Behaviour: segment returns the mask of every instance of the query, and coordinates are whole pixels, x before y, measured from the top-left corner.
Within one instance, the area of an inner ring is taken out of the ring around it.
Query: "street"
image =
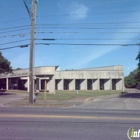
[[[34,140],[32,139],[39,140],[67,140],[65,139],[72,140],[92,140],[90,139],[99,140],[127,140],[127,132],[130,127],[140,129],[140,112],[132,110],[127,111],[117,110],[107,110],[85,109],[79,109],[73,108],[69,109],[61,108],[19,108],[15,108],[0,108],[0,139],[3,140]]]
[[[140,130],[140,99],[139,90],[130,89],[128,94],[104,96],[96,98],[90,98],[85,101],[82,105],[65,107],[60,108],[56,107],[51,107],[53,108],[38,106],[39,107],[34,106],[28,107],[18,107],[8,106],[8,102],[16,100],[20,100],[25,95],[20,95],[15,98],[15,95],[6,95],[8,96],[1,95],[0,112],[0,140],[60,140],[105,140],[103,139],[110,140],[128,140],[127,134],[128,128],[135,128],[135,130]]]

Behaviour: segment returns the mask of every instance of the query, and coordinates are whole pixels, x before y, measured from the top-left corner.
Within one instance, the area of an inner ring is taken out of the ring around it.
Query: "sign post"
[[[46,104],[46,96],[47,92],[46,94],[47,90],[47,84],[46,79],[45,77],[44,86],[44,100]]]

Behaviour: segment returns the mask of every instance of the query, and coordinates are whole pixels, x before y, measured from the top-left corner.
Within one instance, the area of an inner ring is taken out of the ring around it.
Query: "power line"
[[[49,41],[54,40],[129,40],[133,38],[114,38],[116,39],[112,38],[54,38],[56,39],[49,38],[51,39],[47,38],[48,39],[44,38],[40,39],[42,38],[36,38],[36,40],[41,40],[45,41],[46,40],[51,40]],[[140,40],[140,38],[134,38],[132,39],[136,39]]]
[[[31,4],[31,0],[25,0],[26,3]]]
[[[15,15],[16,17],[20,17],[22,19],[24,18],[22,17],[8,9],[7,9],[4,7],[0,6],[1,8],[7,12],[9,12],[11,14]]]
[[[27,3],[30,4],[31,2],[32,1],[28,2],[27,0],[23,0],[25,7],[29,15],[29,16],[31,20],[31,11],[28,6]]]
[[[102,46],[100,45],[105,46],[134,46],[139,44],[84,44],[86,43],[82,44],[78,44],[66,43],[47,43],[50,45],[76,45],[74,46],[79,45],[85,46],[83,45],[89,46],[96,45],[97,46],[99,45]]]
[[[30,18],[24,18],[20,19],[22,18],[14,20],[5,21],[1,21],[0,23],[4,23],[9,24],[11,22],[19,21],[22,20],[26,20]]]
[[[117,38],[113,39],[109,38],[111,39],[107,38],[65,38],[55,39],[49,38],[45,39],[44,37],[44,39],[40,39],[36,38],[35,40],[40,40],[47,41],[45,40],[49,41],[60,40],[124,40],[133,39],[131,38]],[[29,40],[31,39],[23,39],[25,40],[21,40],[10,42],[0,44],[0,45],[4,45],[9,44],[20,42]],[[139,38],[132,38],[135,39],[139,39],[140,40]],[[40,43],[43,44],[45,43]],[[37,44],[38,46],[38,43]]]
[[[56,23],[58,24],[54,23],[50,23],[42,24],[37,24],[40,25],[81,25],[82,24],[84,25],[87,24],[85,25],[90,24],[127,24],[125,23],[134,24],[140,24],[139,20],[138,22],[127,21],[129,22],[102,22],[88,23]],[[19,18],[21,19],[12,20],[4,21],[0,21],[0,23],[8,23],[22,20],[26,20],[30,18],[21,18],[23,19]]]
[[[1,45],[10,44],[20,42],[29,40],[31,39],[26,39],[22,40],[11,42],[4,43],[0,44]]]
[[[47,28],[60,29],[140,29],[140,27],[118,27],[120,28],[112,27],[114,28],[110,27],[106,28],[108,27],[63,27],[49,26],[36,26],[36,28]]]
[[[122,33],[124,34],[133,33],[140,33],[140,32],[37,32],[35,33],[45,34],[43,33],[54,34],[108,34],[119,33],[123,34]]]
[[[132,24],[140,24],[140,23],[138,20],[137,22],[131,21],[128,21],[124,22],[99,22],[85,23],[62,23],[64,24],[60,23],[55,24],[57,23],[53,23],[39,24],[36,25],[42,25],[40,26],[45,25],[65,25],[63,26],[72,25],[79,25],[77,26],[81,25],[85,25],[92,24],[90,25],[95,24],[129,24],[127,23]]]
[[[137,46],[140,44],[78,44],[64,43],[36,43],[36,45],[68,45],[81,46]],[[13,47],[0,48],[0,50],[4,50],[8,49],[19,48],[17,47],[22,48],[27,47],[31,44],[25,44],[25,45],[11,46]]]
[[[108,14],[121,13],[135,12],[140,12],[139,10],[135,10],[133,11],[119,11],[113,12],[115,11],[110,12],[112,11],[108,12],[102,12],[92,13],[88,13],[88,15],[96,15],[94,14],[101,15]],[[44,15],[39,17],[55,17],[66,16],[79,15],[84,15],[82,14],[65,14],[59,15],[55,14],[57,15],[51,14],[47,14],[49,15]],[[37,15],[37,17],[38,17],[38,16]]]
[[[0,30],[8,30],[20,28],[30,27],[30,25],[24,25],[22,26],[15,26],[4,28],[0,28]]]
[[[26,28],[22,29],[13,30],[9,31],[1,32],[0,33],[6,33],[19,31],[24,30],[31,29],[29,28]]]
[[[30,34],[30,32],[28,33],[23,33],[11,35],[0,36],[0,38],[11,38],[17,36],[23,37],[28,34]]]
[[[85,29],[86,31],[86,29],[90,30],[93,29],[91,30],[102,29],[129,29],[130,30],[135,29],[139,29],[139,27],[135,27],[134,29],[134,27],[128,28],[114,28],[116,27],[112,28],[102,28],[104,27],[100,28],[76,28],[70,27],[72,28],[66,27],[46,27],[48,28],[52,28],[55,29],[53,28],[60,29]],[[31,29],[29,28],[24,28],[27,26],[24,27],[24,26],[20,28],[22,29],[12,30],[12,28],[8,28],[4,30],[8,30],[8,29],[11,31],[0,32],[1,33],[15,32],[18,31]],[[38,28],[47,28],[45,27],[35,27]]]
[[[10,47],[0,48],[0,50],[3,50],[16,48],[21,48],[28,47],[29,44],[25,44],[27,45],[21,45]]]

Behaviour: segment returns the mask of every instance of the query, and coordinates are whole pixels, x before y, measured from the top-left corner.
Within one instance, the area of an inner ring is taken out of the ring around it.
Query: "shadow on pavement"
[[[120,93],[122,94],[118,97],[123,98],[140,98],[140,93]]]

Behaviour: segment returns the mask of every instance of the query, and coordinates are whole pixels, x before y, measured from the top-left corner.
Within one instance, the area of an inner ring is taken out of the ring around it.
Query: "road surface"
[[[107,110],[85,109],[81,109],[73,108],[69,109],[59,108],[32,108],[6,108],[2,107],[4,108],[0,108],[0,140],[92,140],[90,139],[97,140],[128,140],[127,133],[128,129],[132,127],[136,129],[140,129],[140,111],[128,110],[124,111],[120,110]]]
[[[86,102],[80,106],[75,106],[67,108],[54,108],[32,107],[0,107],[0,140],[93,140],[128,140],[127,134],[128,128],[135,128],[135,130],[140,130],[140,99],[138,91],[130,90],[128,94],[121,97],[115,96],[109,96],[97,98]],[[3,104],[4,96],[2,102]]]

